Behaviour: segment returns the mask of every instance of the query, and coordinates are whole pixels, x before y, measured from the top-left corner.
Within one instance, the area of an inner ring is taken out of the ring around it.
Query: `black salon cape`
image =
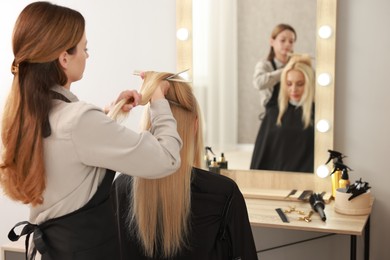
[[[220,260],[237,259],[250,260],[257,259],[255,245],[244,199],[235,182],[224,176],[194,168],[192,172],[193,179],[191,185],[191,230],[189,238],[191,248],[185,248],[177,256],[169,259],[197,260],[220,259]],[[115,201],[121,242],[121,251],[122,259],[151,259],[144,256],[138,243],[133,234],[131,234],[127,225],[127,212],[129,208],[130,181],[132,177],[127,175],[120,174],[115,181],[112,192],[112,197]],[[156,257],[155,259],[164,259]],[[223,217],[225,211],[225,217]]]
[[[254,149],[250,168],[253,169],[300,172],[313,172],[314,164],[314,128],[313,123],[308,128],[304,129],[302,118],[302,108],[289,104],[287,109],[283,117],[281,126],[276,125],[276,121],[278,116],[279,110],[277,105],[269,106],[257,136]],[[312,123],[314,118],[314,105],[313,103],[312,118]]]

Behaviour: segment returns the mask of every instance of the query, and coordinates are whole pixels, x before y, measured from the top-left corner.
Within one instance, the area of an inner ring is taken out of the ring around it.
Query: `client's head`
[[[290,103],[298,107],[302,107],[303,112],[302,119],[305,128],[308,127],[311,122],[311,116],[314,99],[315,90],[314,75],[314,71],[311,64],[311,59],[309,55],[305,54],[294,54],[289,61],[283,70],[281,77],[280,93],[278,98],[279,114],[276,124],[281,125],[281,121],[284,113]]]

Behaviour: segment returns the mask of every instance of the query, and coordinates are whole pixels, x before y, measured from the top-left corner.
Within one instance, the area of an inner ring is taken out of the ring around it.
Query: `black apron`
[[[280,89],[280,82],[278,82],[278,83],[274,85],[271,97],[270,98],[265,106],[265,111],[259,114],[259,120],[263,120],[266,114],[268,109],[278,105],[278,97]],[[271,64],[274,70],[277,70],[277,68],[276,64],[274,60],[271,60]]]
[[[268,101],[266,105],[266,109],[268,109],[270,107],[278,105],[278,97],[280,89],[280,82],[278,82],[278,83],[274,85],[272,95],[269,101]],[[272,60],[271,63],[274,70],[277,70],[277,67],[274,60]]]
[[[26,235],[26,259],[28,259],[28,248],[30,235],[33,234],[34,247],[31,254],[30,259],[34,259],[37,250],[42,256],[42,260],[96,260],[119,259],[119,238],[112,203],[110,199],[110,191],[113,180],[115,176],[115,172],[111,170],[106,170],[105,177],[92,198],[82,208],[63,216],[49,220],[38,225],[32,224],[26,221],[17,223],[9,233],[8,236],[11,241],[17,241],[21,236]],[[70,101],[57,92],[54,97],[70,103]],[[14,228],[24,225],[20,235],[16,235]],[[45,133],[46,137],[50,135],[50,126],[48,123]]]

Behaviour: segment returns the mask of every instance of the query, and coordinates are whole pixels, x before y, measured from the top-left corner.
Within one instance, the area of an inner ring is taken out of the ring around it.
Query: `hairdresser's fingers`
[[[122,109],[123,112],[128,112],[133,108],[138,105],[141,101],[142,95],[135,91],[134,96],[130,97],[130,98],[127,103],[124,104],[121,109]]]
[[[122,106],[121,110],[124,112],[129,112],[134,106],[130,104],[126,104]]]
[[[138,105],[141,99],[141,95],[135,90],[128,90],[121,92],[116,101],[115,104],[119,102],[124,99],[127,100],[126,104],[130,104],[134,107]]]
[[[164,95],[166,95],[170,86],[170,83],[168,81],[164,80],[160,82],[159,86]]]

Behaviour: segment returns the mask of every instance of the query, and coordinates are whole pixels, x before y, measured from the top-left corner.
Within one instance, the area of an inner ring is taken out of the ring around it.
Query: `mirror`
[[[322,127],[324,122],[328,124],[325,128],[320,128],[321,132],[316,130],[315,135],[315,159],[314,164],[315,170],[327,160],[328,155],[327,150],[333,148],[334,97],[335,79],[335,53],[336,31],[336,14],[337,0],[316,0],[316,15],[315,40],[316,44],[315,53],[315,62],[317,79],[316,82],[316,100],[315,123],[319,122]],[[237,111],[238,106],[237,95],[238,97],[237,76],[237,55],[233,50],[237,50],[237,40],[232,39],[232,41],[224,41],[223,44],[229,44],[230,53],[223,53],[224,61],[222,68],[226,70],[223,78],[217,73],[208,76],[214,77],[215,82],[223,82],[223,88],[209,89],[197,89],[199,82],[194,82],[194,91],[198,91],[198,98],[202,109],[207,108],[207,104],[202,104],[203,101],[212,98],[212,102],[215,103],[219,110],[217,113],[207,113],[208,119],[205,126],[209,140],[216,140],[223,145],[222,150],[230,150],[240,145],[238,134],[238,119],[239,115]],[[177,9],[177,29],[186,28],[190,31],[188,40],[177,40],[177,69],[182,70],[188,68],[193,68],[193,62],[196,57],[193,57],[193,51],[192,47],[193,41],[192,6],[192,0],[176,1]],[[212,34],[226,34],[226,32],[233,31],[232,37],[237,35],[237,1],[227,1],[231,4],[230,9],[224,10],[226,15],[220,19],[232,17],[234,19],[224,21],[225,28],[218,30],[214,30]],[[252,67],[248,73],[252,76],[253,70]],[[246,88],[254,88],[251,86],[246,86]],[[201,92],[207,92],[206,96]],[[216,48],[215,52],[221,51]],[[220,11],[222,5],[218,6]],[[198,72],[193,71],[194,75]],[[258,128],[254,127],[256,132]]]

